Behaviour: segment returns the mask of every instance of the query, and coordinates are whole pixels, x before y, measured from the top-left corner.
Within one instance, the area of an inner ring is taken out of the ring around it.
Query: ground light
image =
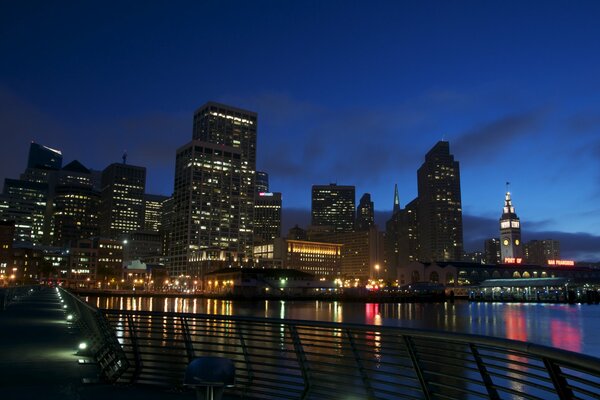
[[[66,321],[72,321],[74,317],[72,314],[68,314],[70,315],[67,315],[66,319],[68,320]]]
[[[86,350],[87,348],[87,344],[86,342],[82,342],[78,345],[78,349],[81,351]]]

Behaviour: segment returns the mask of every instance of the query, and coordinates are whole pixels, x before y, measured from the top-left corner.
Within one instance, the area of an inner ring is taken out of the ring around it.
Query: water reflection
[[[135,298],[90,296],[87,300],[101,308],[174,311],[190,313],[234,315],[305,320],[314,320],[442,330],[487,335],[537,343],[584,353],[600,357],[600,335],[595,334],[600,328],[600,305],[530,304],[474,303],[459,301],[452,303],[349,303],[322,301],[275,301],[265,300],[261,302],[196,298],[161,298],[141,297]]]

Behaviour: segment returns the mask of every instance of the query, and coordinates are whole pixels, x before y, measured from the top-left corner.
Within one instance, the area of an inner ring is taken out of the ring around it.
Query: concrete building
[[[115,239],[124,234],[143,229],[145,213],[144,206],[144,198],[146,179],[146,168],[122,163],[113,163],[102,171],[102,184],[100,218],[100,228],[101,236]]]
[[[119,241],[113,239],[101,238],[86,239],[79,240],[70,250],[68,285],[74,287],[90,287],[105,288],[116,287],[116,282],[121,279],[123,266],[123,244]]]
[[[153,231],[138,231],[122,235],[119,239],[123,246],[123,262],[129,262],[133,260],[138,260],[145,261],[150,259],[154,259],[161,256],[163,252],[162,248],[163,242],[161,233]]]
[[[355,186],[339,186],[336,184],[328,185],[313,185],[312,190],[311,225],[317,227],[323,227],[332,232],[350,232],[354,230],[355,212]]]
[[[144,194],[143,198],[144,200],[144,221],[143,230],[148,231],[157,232],[161,231],[163,203],[169,197],[160,195]]]
[[[48,197],[48,183],[31,182],[22,180],[9,179],[5,179],[3,194],[0,197],[0,221],[13,221],[15,225],[15,241],[29,243],[42,244],[45,233],[46,212]]]
[[[461,195],[459,164],[450,153],[448,141],[440,141],[425,155],[425,161],[417,172],[418,182],[418,232],[420,252],[419,259],[423,261],[439,261],[460,260],[463,254],[463,235]]]

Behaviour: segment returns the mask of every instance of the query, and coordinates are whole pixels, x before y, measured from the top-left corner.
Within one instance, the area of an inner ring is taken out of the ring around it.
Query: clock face
[[[508,238],[504,238],[503,241],[503,245],[508,246],[509,244],[509,240]]]
[[[518,245],[520,244],[520,240],[518,239],[515,240],[515,245],[519,246]]]

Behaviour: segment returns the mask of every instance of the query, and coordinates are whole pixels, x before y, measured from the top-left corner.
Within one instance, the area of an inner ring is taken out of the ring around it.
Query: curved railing
[[[588,356],[529,343],[481,336],[366,325],[180,313],[110,310],[100,310],[115,331],[130,364],[121,381],[181,386],[187,363],[196,357],[206,355],[228,357],[236,364],[236,386],[230,392],[248,398],[273,399],[453,399],[484,398],[565,399],[578,398],[585,399],[600,398],[600,360]]]

